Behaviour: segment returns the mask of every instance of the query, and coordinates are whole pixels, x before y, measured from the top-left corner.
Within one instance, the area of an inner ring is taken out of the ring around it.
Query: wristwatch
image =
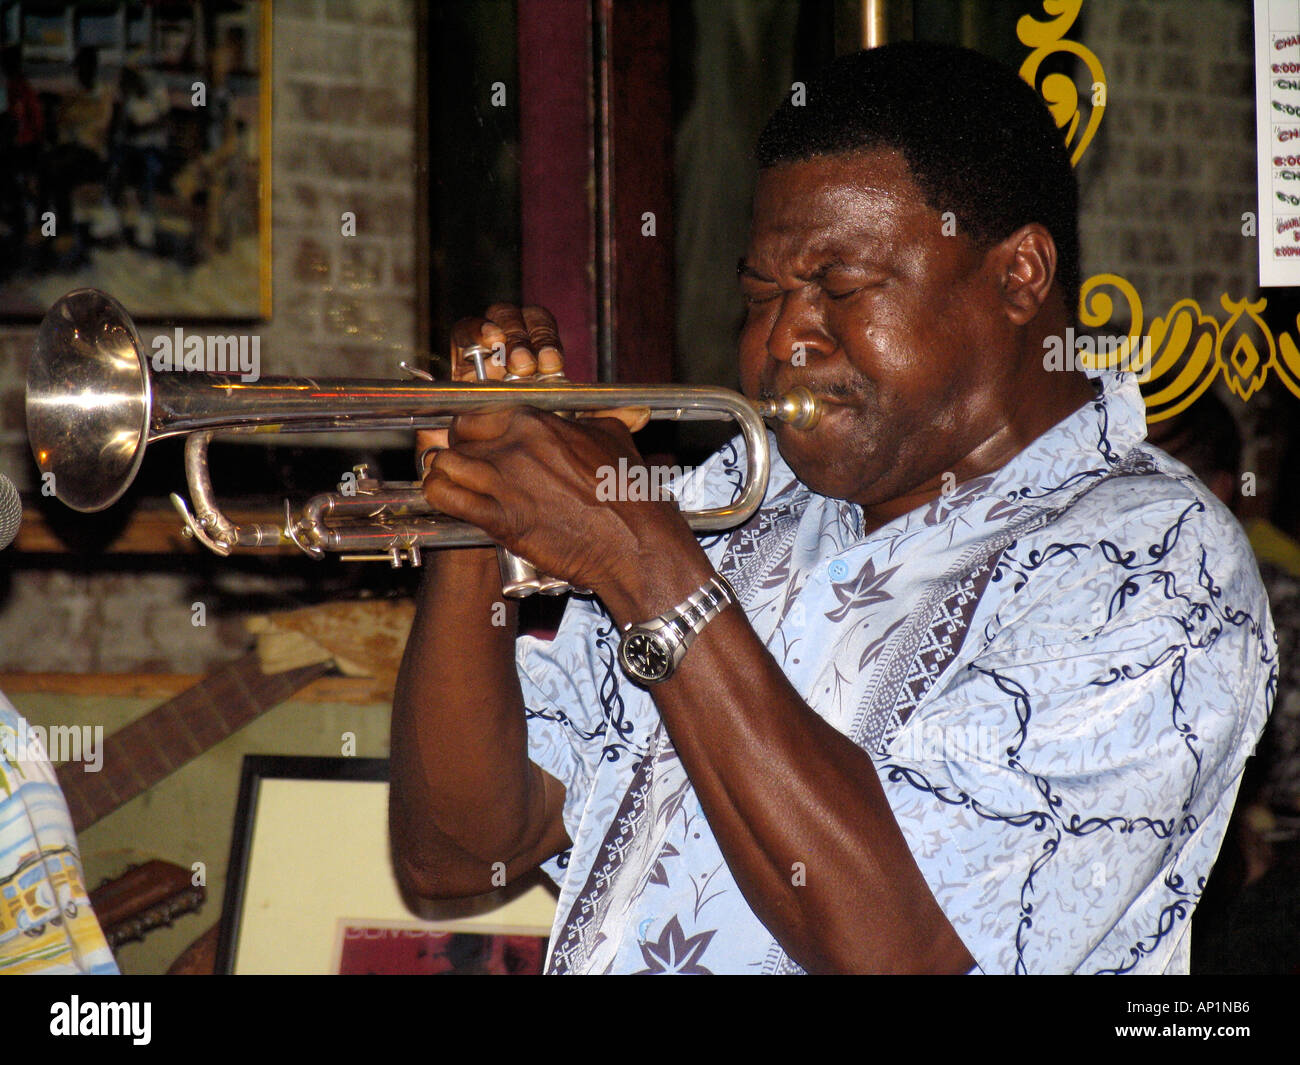
[[[619,658],[622,669],[632,680],[644,685],[660,683],[673,675],[691,644],[707,624],[730,603],[739,605],[735,592],[721,575],[715,574],[704,585],[675,607],[644,623],[626,625],[619,645]]]

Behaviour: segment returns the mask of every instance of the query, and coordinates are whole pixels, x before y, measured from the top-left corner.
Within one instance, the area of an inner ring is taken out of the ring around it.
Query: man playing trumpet
[[[824,407],[813,429],[778,425],[767,499],[744,527],[699,541],[671,501],[597,500],[598,469],[639,460],[623,418],[568,420],[524,407],[459,417],[428,468],[425,497],[550,574],[594,593],[571,601],[555,641],[516,640],[513,607],[501,626],[496,552],[480,548],[432,553],[399,684],[393,718],[391,828],[398,879],[420,897],[473,896],[542,864],[562,889],[548,964],[552,972],[1186,972],[1189,919],[1222,837],[1245,760],[1268,713],[1276,648],[1254,562],[1237,524],[1182,467],[1144,443],[1143,403],[1131,375],[1048,371],[1044,346],[1073,323],[1079,283],[1075,178],[1050,113],[1016,75],[975,53],[935,46],[893,45],[839,60],[807,88],[806,106],[779,108],[762,135],[750,242],[739,271],[747,311],[739,348],[741,387],[753,399],[807,386]],[[456,347],[503,345],[513,373],[553,372],[563,363],[557,326],[542,309],[498,306],[456,328]],[[682,486],[683,504],[727,502],[744,462],[733,442]]]

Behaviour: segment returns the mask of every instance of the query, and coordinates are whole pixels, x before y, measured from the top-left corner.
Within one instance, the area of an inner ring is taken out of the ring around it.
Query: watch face
[[[620,645],[620,657],[625,670],[637,679],[651,682],[663,679],[672,671],[672,660],[670,651],[663,639],[653,634],[642,631],[633,631],[627,635]]]

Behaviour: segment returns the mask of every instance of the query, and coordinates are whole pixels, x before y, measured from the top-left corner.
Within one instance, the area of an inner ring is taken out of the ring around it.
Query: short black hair
[[[1011,69],[978,52],[955,46],[924,42],[899,42],[840,57],[806,84],[802,98],[794,91],[770,118],[758,140],[756,156],[761,168],[878,148],[893,148],[902,154],[928,205],[938,212],[953,211],[959,232],[965,232],[981,250],[988,249],[1030,221],[1044,225],[1052,235],[1058,251],[1057,273],[1070,322],[1076,320],[1080,284],[1077,182],[1061,132],[1039,94]]]

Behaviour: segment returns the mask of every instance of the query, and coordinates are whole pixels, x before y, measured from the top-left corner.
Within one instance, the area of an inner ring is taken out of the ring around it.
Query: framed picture
[[[270,314],[270,4],[254,0],[195,0],[188,2],[0,0],[0,159],[0,318],[35,319],[61,294],[84,285],[113,292],[142,319],[263,319]]]
[[[458,900],[415,915],[404,903],[391,868],[387,828],[388,764],[384,759],[247,756],[244,761],[215,971],[225,973],[330,974],[387,973],[392,974],[541,973],[556,898],[540,877],[480,899]]]

